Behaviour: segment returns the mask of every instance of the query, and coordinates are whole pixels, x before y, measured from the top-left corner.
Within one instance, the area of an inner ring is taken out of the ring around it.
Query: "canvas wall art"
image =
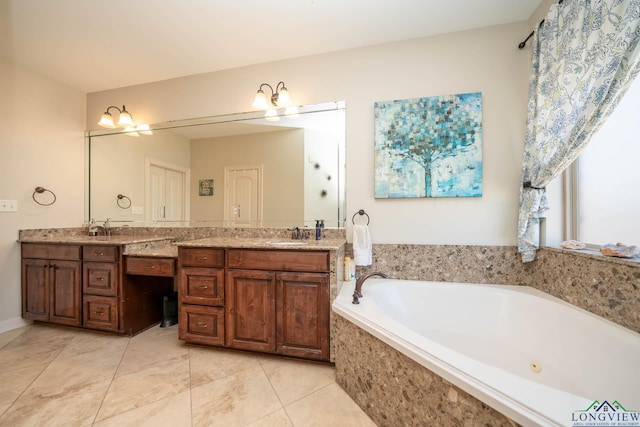
[[[470,93],[374,103],[375,159],[375,198],[471,197],[482,197],[482,93]]]

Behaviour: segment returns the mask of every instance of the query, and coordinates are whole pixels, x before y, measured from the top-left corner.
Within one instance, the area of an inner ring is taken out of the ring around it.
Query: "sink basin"
[[[272,242],[268,242],[268,244],[275,246],[299,246],[307,244],[305,242],[297,241],[274,241]]]

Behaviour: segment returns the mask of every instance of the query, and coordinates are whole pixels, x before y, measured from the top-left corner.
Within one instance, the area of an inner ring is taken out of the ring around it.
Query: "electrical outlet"
[[[144,210],[143,207],[139,206],[132,206],[132,214],[140,214],[140,215],[144,214]]]
[[[0,212],[17,212],[18,204],[17,200],[0,200]]]

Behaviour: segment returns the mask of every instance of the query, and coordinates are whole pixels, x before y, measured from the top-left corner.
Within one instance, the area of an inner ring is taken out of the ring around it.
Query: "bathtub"
[[[353,284],[343,284],[332,306],[334,312],[482,402],[522,425],[570,426],[584,420],[586,410],[596,401],[619,402],[626,411],[640,411],[640,335],[531,287],[518,286],[428,282],[371,278],[364,283],[360,305],[352,304]]]

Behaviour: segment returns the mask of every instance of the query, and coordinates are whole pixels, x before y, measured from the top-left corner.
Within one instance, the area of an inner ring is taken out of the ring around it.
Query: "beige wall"
[[[74,227],[82,225],[84,208],[84,140],[85,94],[81,93],[19,68],[0,58],[0,199],[18,200],[18,211],[14,213],[0,212],[0,332],[21,325],[20,248],[16,241],[19,229],[34,228]],[[32,194],[36,186],[42,186],[55,192],[57,200],[51,207],[38,206],[32,199]]]
[[[526,107],[530,51],[517,49],[517,45],[530,31],[527,22],[518,23],[296,59],[89,94],[86,123],[92,128],[105,106],[126,104],[136,120],[147,123],[251,110],[252,99],[260,83],[285,81],[292,97],[298,104],[310,104],[339,100],[346,100],[347,234],[350,239],[351,215],[360,208],[365,209],[371,217],[371,232],[374,243],[463,244],[510,245],[516,244],[517,211]],[[482,198],[378,200],[373,198],[373,102],[378,101],[472,92],[483,92],[483,128],[484,194]]]
[[[192,173],[191,194],[191,219],[194,225],[199,221],[218,219],[214,225],[220,225],[224,215],[224,167],[251,166],[263,166],[263,218],[265,226],[285,226],[300,225],[304,216],[304,177],[303,173],[304,153],[304,130],[292,130],[292,131],[272,132],[192,140],[191,145],[191,169]],[[202,179],[214,179],[214,196],[198,196],[198,181]]]
[[[20,255],[16,241],[18,228],[78,227],[83,222],[84,192],[83,129],[96,129],[96,122],[106,106],[126,104],[136,121],[149,123],[251,110],[252,99],[260,83],[285,81],[294,100],[301,105],[346,100],[347,234],[350,239],[351,217],[358,209],[365,209],[371,217],[371,233],[375,243],[388,243],[514,245],[516,240],[517,211],[530,53],[515,47],[531,30],[527,22],[512,24],[307,57],[89,94],[86,99],[83,94],[5,63],[0,63],[1,113],[0,199],[18,199],[19,213],[0,213],[0,327],[20,320]],[[374,200],[373,195],[373,103],[378,101],[471,92],[483,92],[483,118],[484,196],[480,198],[405,200]],[[59,198],[56,204],[46,209],[31,202],[33,188],[39,185],[53,189]]]

